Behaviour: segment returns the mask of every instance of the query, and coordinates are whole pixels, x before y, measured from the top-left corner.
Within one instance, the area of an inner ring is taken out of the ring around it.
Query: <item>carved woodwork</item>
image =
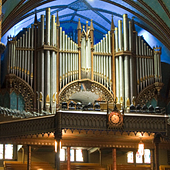
[[[113,100],[113,94],[111,94],[109,90],[106,87],[99,83],[95,81],[87,80],[89,79],[85,79],[83,80],[77,80],[68,84],[60,91],[59,98],[60,102],[68,102],[72,94],[77,93],[75,92],[80,92],[81,90],[81,83],[89,84],[88,85],[89,89],[88,90],[100,96],[101,100],[106,101],[113,102],[114,98]]]
[[[85,130],[86,132],[91,131],[119,132],[122,134],[125,132],[129,134],[132,132],[137,135],[137,132],[141,132],[141,134],[147,133],[149,134],[154,133],[158,133],[165,137],[168,131],[168,135],[170,131],[170,126],[166,124],[168,116],[162,115],[137,114],[125,114],[123,119],[124,119],[123,125],[121,129],[114,129],[116,128],[108,129],[107,126],[107,121],[108,119],[107,114],[95,114],[88,112],[75,111],[74,113],[70,113],[66,111],[58,111],[56,116],[54,115],[24,119],[10,121],[2,122],[0,124],[0,138],[11,137],[15,137],[31,135],[37,134],[52,133],[50,132],[56,133],[55,136],[56,139],[60,138],[61,140],[62,135],[61,131],[69,129],[72,131],[77,130],[81,132],[81,130]]]
[[[8,74],[6,77],[6,88],[9,88],[10,89],[10,93],[14,92],[13,91],[17,94],[21,94],[23,96],[25,103],[25,111],[32,111],[33,107],[33,102],[34,94],[33,90],[29,84],[25,81],[19,77],[14,74]]]
[[[117,111],[115,111],[111,112],[108,116],[108,128],[111,129],[119,129],[120,127],[120,130],[123,126],[123,115],[121,115],[121,113]]]
[[[137,97],[136,102],[138,104],[144,105],[145,104],[153,98],[157,98],[156,92],[156,88],[154,84],[152,84],[146,87],[146,88],[141,91]]]

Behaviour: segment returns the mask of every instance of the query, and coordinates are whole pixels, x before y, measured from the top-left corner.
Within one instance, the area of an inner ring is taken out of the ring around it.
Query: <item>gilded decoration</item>
[[[150,85],[143,89],[139,94],[136,99],[136,103],[142,105],[143,105],[148,102],[153,98],[157,99],[157,91],[155,85],[156,84],[151,84],[153,85]]]
[[[99,99],[103,101],[106,101],[113,102],[113,96],[107,88],[101,84],[95,81],[87,80],[89,79],[85,79],[80,81],[78,80],[77,80],[68,84],[60,91],[59,96],[60,103],[63,102],[68,102],[73,94],[77,92],[86,91],[94,93],[99,96]],[[83,87],[85,88],[82,88]]]
[[[108,121],[108,128],[115,128],[122,127],[123,123],[123,117],[120,113],[116,112],[112,112],[109,114]]]
[[[33,90],[29,84],[25,81],[19,77],[13,74],[10,74],[6,76],[6,87],[10,89],[10,93],[14,92],[13,91],[17,94],[21,94],[25,102],[25,111],[32,111],[33,105],[33,100],[34,94]]]

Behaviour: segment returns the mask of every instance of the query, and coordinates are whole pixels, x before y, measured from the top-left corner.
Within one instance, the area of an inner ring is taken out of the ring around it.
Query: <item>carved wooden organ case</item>
[[[160,57],[161,53],[161,47],[151,48],[141,35],[140,37],[135,30],[134,20],[128,19],[126,14],[123,15],[123,25],[121,20],[118,21],[118,27],[114,27],[113,18],[112,16],[111,28],[101,41],[94,45],[94,29],[92,19],[90,27],[86,21],[86,26],[81,27],[80,19],[78,22],[77,33],[78,31],[78,44],[73,41],[65,32],[60,25],[58,13],[56,19],[55,16],[50,14],[50,8],[47,8],[46,13],[46,21],[43,14],[38,22],[36,18],[34,24],[32,24],[30,28],[23,29],[17,37],[8,37],[8,43],[7,47],[8,51],[7,55],[8,59],[8,74],[14,74],[24,80],[25,83],[33,89],[34,95],[32,99],[32,110],[39,110],[51,109],[51,112],[55,112],[57,104],[62,100],[69,101],[67,97],[60,99],[64,96],[63,93],[74,93],[74,86],[79,86],[79,82],[86,80],[90,82],[93,88],[95,87],[101,95],[112,96],[108,99],[112,102],[116,96],[119,104],[123,99],[126,108],[126,101],[128,100],[132,101],[133,96],[137,96],[146,88],[152,85],[156,82],[162,82]]]

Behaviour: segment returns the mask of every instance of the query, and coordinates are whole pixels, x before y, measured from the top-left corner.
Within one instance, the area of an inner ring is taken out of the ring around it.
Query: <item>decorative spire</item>
[[[86,32],[88,32],[88,21],[86,21]]]
[[[111,27],[111,31],[114,31],[115,29],[114,23],[113,20],[113,14],[112,16]]]
[[[59,18],[58,14],[58,10],[57,13],[57,19],[56,23],[57,21],[57,26],[60,26]]]
[[[79,19],[77,29],[77,30],[81,30],[81,28],[80,17]]]
[[[90,30],[94,30],[92,19],[91,18]]]
[[[135,27],[134,18],[133,16],[132,19],[132,30],[135,31],[136,31]]]
[[[38,23],[37,16],[37,10],[35,8],[35,14],[34,23]]]

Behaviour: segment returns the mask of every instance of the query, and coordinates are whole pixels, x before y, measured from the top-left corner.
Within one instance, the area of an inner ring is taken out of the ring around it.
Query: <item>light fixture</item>
[[[141,140],[138,145],[138,151],[140,155],[144,155],[144,144]]]

